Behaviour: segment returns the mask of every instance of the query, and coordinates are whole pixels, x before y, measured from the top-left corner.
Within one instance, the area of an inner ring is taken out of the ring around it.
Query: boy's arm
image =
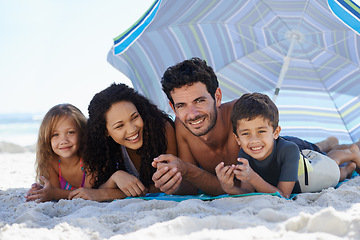
[[[295,182],[279,182],[277,186],[278,187],[276,187],[272,185],[267,182],[250,167],[248,160],[247,160],[243,158],[239,158],[238,161],[244,164],[238,165],[237,166],[235,171],[234,169],[234,172],[236,176],[236,178],[244,182],[251,184],[256,191],[259,192],[268,193],[272,193],[279,192],[283,197],[288,198],[289,198],[294,186]]]
[[[255,191],[249,186],[250,185],[243,182],[235,184],[236,179],[234,177],[234,171],[236,167],[235,165],[228,166],[224,166],[224,162],[220,162],[215,168],[216,174],[218,178],[222,188],[227,194],[232,195],[237,195]]]

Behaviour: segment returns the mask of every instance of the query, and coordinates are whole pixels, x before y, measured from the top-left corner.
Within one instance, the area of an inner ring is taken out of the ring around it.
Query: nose
[[[135,124],[131,122],[127,125],[126,131],[131,134],[132,133],[136,132],[137,128]]]
[[[189,105],[188,108],[188,118],[193,119],[198,115],[198,107],[194,105]]]
[[[60,144],[64,144],[68,142],[68,138],[67,134],[63,134],[62,136],[61,134]]]
[[[252,134],[250,138],[250,143],[254,143],[259,142],[259,136],[258,138],[257,134]]]

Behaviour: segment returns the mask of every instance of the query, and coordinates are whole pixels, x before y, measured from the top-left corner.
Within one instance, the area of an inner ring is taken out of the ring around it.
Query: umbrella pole
[[[282,69],[281,69],[279,77],[275,90],[273,98],[273,102],[276,102],[276,100],[280,91],[280,88],[284,79],[284,77],[287,71],[291,60],[291,56],[294,46],[295,42],[298,38],[297,34],[292,34],[291,37],[291,43],[288,50],[287,54],[284,58]]]

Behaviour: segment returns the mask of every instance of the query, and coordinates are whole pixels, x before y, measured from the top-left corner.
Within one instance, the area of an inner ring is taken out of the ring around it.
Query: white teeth
[[[132,137],[127,138],[131,141],[137,139],[139,135],[139,133],[135,135]]]
[[[198,120],[197,122],[193,122],[190,124],[198,124],[202,122],[204,120],[202,119]]]
[[[257,147],[255,148],[250,148],[255,151],[258,150],[259,150],[263,147]]]

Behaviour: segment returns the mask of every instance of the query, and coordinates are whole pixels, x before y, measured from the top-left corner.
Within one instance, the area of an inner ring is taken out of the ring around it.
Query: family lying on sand
[[[280,136],[279,115],[277,107],[268,96],[258,93],[244,94],[237,100],[221,104],[222,94],[214,71],[204,60],[193,58],[168,68],[161,79],[162,87],[176,116],[175,123],[170,117],[133,89],[123,84],[113,84],[93,97],[89,105],[89,116],[87,120],[79,109],[70,104],[62,104],[52,107],[45,116],[40,127],[37,145],[36,160],[36,183],[32,184],[26,196],[27,201],[41,202],[55,200],[80,198],[99,201],[105,201],[133,196],[142,196],[147,193],[162,192],[169,194],[196,194],[200,191],[209,195],[238,194],[253,192],[273,193],[278,192],[287,199],[291,193],[312,192],[335,186],[360,168],[360,158],[359,143],[348,145],[339,145],[336,137],[330,137],[319,143],[313,144],[295,137]]]

